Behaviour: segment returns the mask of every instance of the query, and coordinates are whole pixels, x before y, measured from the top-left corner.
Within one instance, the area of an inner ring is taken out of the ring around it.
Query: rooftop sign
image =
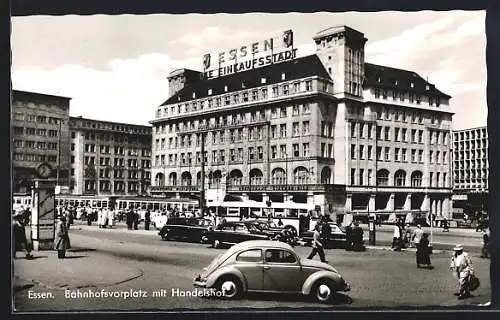
[[[260,42],[256,42],[226,51],[213,55],[209,53],[203,56],[203,69],[204,77],[208,79],[222,76],[272,64],[294,59],[297,55],[297,49],[293,49],[293,30],[288,30],[283,32],[281,36],[273,37]]]

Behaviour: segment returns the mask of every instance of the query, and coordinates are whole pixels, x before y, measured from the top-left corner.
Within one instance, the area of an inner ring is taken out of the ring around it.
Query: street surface
[[[175,292],[193,291],[192,281],[195,275],[224,249],[214,249],[209,246],[195,243],[162,241],[156,231],[128,230],[121,225],[113,229],[100,229],[96,226],[77,225],[71,227],[70,234],[73,250],[67,253],[69,259],[58,260],[54,251],[35,252],[36,260],[25,260],[20,252],[14,261],[15,278],[15,296],[14,303],[16,311],[125,310],[151,310],[229,308],[327,308],[339,309],[367,307],[374,308],[417,308],[427,306],[469,306],[485,303],[490,300],[490,260],[479,258],[480,233],[472,236],[451,234],[435,235],[435,242],[458,243],[475,248],[471,253],[476,273],[482,282],[480,288],[473,293],[475,297],[464,300],[457,300],[453,293],[457,291],[457,281],[448,269],[450,252],[437,250],[431,257],[434,269],[417,269],[415,263],[415,252],[408,251],[396,252],[371,248],[364,252],[349,252],[339,249],[326,250],[327,260],[351,283],[352,289],[347,293],[339,293],[331,304],[321,304],[299,295],[254,294],[248,295],[237,301],[229,301],[215,298],[180,296]],[[117,296],[76,298],[77,292],[102,292]],[[311,249],[307,247],[295,247],[297,253],[303,258]],[[382,231],[377,234],[377,239],[392,239],[392,233]]]

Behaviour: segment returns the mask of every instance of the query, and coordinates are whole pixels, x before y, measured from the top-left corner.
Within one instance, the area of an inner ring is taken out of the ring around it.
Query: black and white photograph
[[[13,313],[208,310],[343,310],[485,308],[491,305],[488,130],[485,11],[484,10],[281,13],[21,16],[11,17],[11,143],[12,305]]]

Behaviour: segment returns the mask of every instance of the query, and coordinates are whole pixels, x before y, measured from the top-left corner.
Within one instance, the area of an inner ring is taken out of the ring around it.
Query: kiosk
[[[33,249],[36,251],[43,250],[52,250],[54,245],[55,233],[55,180],[49,179],[40,179],[34,181],[34,187],[32,191],[31,230],[31,237],[33,245]]]

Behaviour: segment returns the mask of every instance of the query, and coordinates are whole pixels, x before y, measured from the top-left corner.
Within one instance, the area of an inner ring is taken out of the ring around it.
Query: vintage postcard
[[[392,12],[110,15],[12,17],[12,249],[13,277],[12,300],[14,312],[137,310],[265,309],[269,308],[335,310],[466,307],[488,306],[491,300],[488,207],[489,171],[486,90],[485,11]]]

